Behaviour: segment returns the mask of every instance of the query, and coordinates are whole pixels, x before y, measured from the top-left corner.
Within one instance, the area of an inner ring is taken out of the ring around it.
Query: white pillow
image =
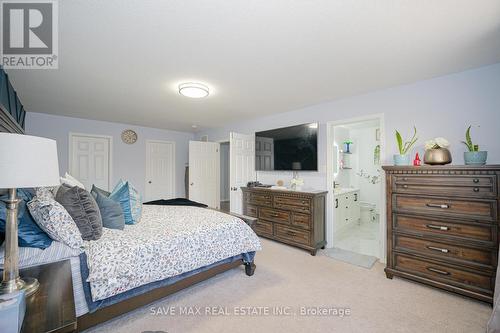
[[[70,186],[71,187],[77,186],[81,188],[85,189],[85,186],[78,180],[66,172],[64,176],[65,177],[60,177],[61,184],[66,184]]]
[[[28,208],[35,222],[54,240],[61,242],[74,249],[81,249],[84,244],[81,234],[76,224],[65,208],[55,200],[46,196],[47,197],[35,197],[27,203]]]

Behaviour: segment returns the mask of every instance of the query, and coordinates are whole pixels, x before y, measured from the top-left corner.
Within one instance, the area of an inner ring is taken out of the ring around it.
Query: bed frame
[[[181,290],[208,279],[216,275],[237,267],[243,264],[245,267],[245,273],[249,276],[253,275],[256,267],[254,263],[244,263],[241,259],[234,262],[222,264],[179,281],[171,285],[155,289],[143,294],[133,297],[129,299],[101,309],[93,313],[89,313],[77,318],[77,332],[82,331],[96,325],[117,317],[138,308],[175,293]]]

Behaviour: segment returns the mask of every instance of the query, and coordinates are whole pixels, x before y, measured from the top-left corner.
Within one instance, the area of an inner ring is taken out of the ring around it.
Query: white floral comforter
[[[164,279],[203,267],[236,255],[261,249],[260,240],[247,224],[238,218],[212,210],[194,207],[144,205],[141,221],[135,225],[126,225],[124,230],[105,229],[100,240],[88,242],[85,250],[87,257],[89,272],[88,282],[90,282],[93,301],[101,300],[148,283]]]

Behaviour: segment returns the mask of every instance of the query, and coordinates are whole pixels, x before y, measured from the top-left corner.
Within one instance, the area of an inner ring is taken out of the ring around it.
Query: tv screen
[[[317,162],[317,141],[318,123],[312,123],[258,132],[255,135],[256,171],[271,171],[275,170],[290,171],[317,171],[318,167]]]

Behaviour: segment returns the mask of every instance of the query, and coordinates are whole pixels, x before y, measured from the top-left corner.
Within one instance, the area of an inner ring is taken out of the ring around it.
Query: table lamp
[[[0,133],[0,189],[8,189],[8,198],[6,202],[5,249],[3,279],[0,285],[0,294],[10,293],[17,290],[25,290],[27,297],[37,291],[39,284],[37,280],[32,278],[20,279],[18,261],[19,257],[18,240],[18,206],[19,200],[16,194],[16,189],[59,185],[59,172],[56,141],[50,139],[19,134]]]

